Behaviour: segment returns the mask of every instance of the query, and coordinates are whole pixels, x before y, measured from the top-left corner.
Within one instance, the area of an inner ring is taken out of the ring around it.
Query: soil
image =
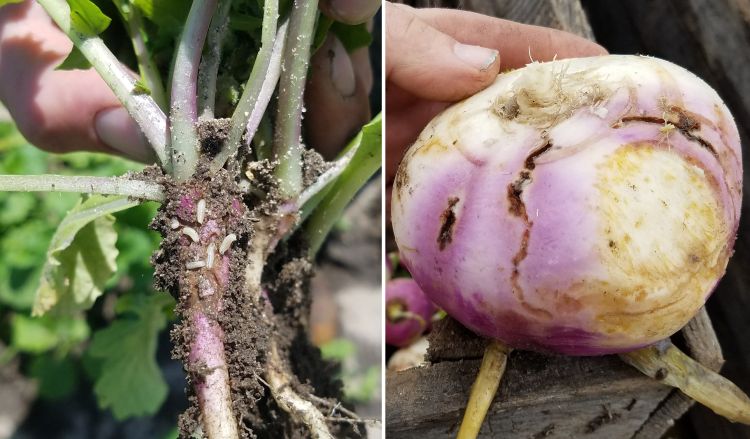
[[[209,173],[207,163],[202,163],[193,179],[181,184],[173,183],[152,169],[142,174],[165,185],[166,198],[151,226],[163,236],[160,248],[152,257],[155,270],[155,288],[171,293],[178,301],[176,313],[183,318],[198,310],[218,322],[223,331],[226,357],[231,385],[232,402],[235,416],[241,419],[241,437],[246,438],[303,438],[311,436],[307,428],[294,422],[277,404],[263,383],[269,342],[273,339],[286,366],[293,373],[292,386],[300,396],[312,395],[334,401],[342,400],[342,383],[334,378],[339,366],[323,360],[319,350],[309,342],[308,321],[311,303],[309,285],[313,271],[305,242],[295,235],[279,244],[266,263],[262,280],[263,293],[257,301],[245,291],[244,280],[248,246],[259,221],[274,218],[278,205],[271,163],[266,161],[245,164],[243,173],[250,178],[253,190],[249,196],[237,184],[239,169]],[[191,405],[179,418],[180,437],[190,438],[200,431],[200,411],[192,384],[204,377],[200,370],[186,368],[188,379],[187,395]],[[238,238],[226,254],[217,256],[219,267],[227,266],[228,274],[222,274],[221,268],[210,270],[193,270],[186,268],[186,262],[205,259],[207,241],[219,242],[233,232]],[[172,331],[173,357],[186,364],[193,335],[187,318],[177,323]],[[204,140],[202,149],[209,157],[227,134],[226,120],[201,124],[199,132]],[[309,184],[329,166],[318,154],[308,152],[303,155],[305,184]],[[335,437],[360,437],[349,424],[328,425]],[[206,202],[206,218],[200,224],[197,220],[197,202],[200,198]],[[183,228],[192,228],[200,237],[199,242],[193,242]],[[215,273],[204,276],[198,272]]]

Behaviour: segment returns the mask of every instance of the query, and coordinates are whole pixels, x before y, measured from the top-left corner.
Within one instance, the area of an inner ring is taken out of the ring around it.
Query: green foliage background
[[[168,390],[155,359],[158,335],[173,317],[172,310],[174,303],[170,296],[153,291],[151,286],[153,271],[148,257],[158,245],[159,236],[146,227],[158,208],[155,203],[147,203],[114,214],[117,234],[117,273],[106,283],[104,295],[89,313],[48,313],[41,317],[31,317],[31,310],[49,244],[55,230],[67,211],[77,203],[79,195],[63,193],[0,193],[0,323],[0,341],[4,345],[0,359],[3,363],[21,355],[25,374],[39,381],[39,397],[55,400],[69,396],[83,382],[94,388],[100,407],[109,408],[118,419],[155,413],[163,402]],[[48,154],[28,144],[9,121],[0,124],[0,174],[44,174],[112,176],[141,169],[141,165],[104,154],[76,153],[61,155]]]

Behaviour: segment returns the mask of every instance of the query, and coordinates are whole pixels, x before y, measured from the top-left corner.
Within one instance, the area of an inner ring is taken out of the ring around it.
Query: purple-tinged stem
[[[197,131],[197,109],[196,94],[198,70],[202,51],[210,22],[216,8],[218,0],[193,0],[185,27],[182,33],[176,53],[171,92],[171,108],[170,112],[172,145],[171,156],[174,177],[179,181],[184,181],[191,177],[196,169],[199,151],[199,143]]]
[[[212,168],[217,169],[223,167],[229,157],[236,153],[240,145],[246,125],[248,142],[251,140],[264,113],[278,81],[281,55],[284,49],[284,43],[287,27],[286,23],[282,24],[277,31],[278,13],[278,0],[266,0],[264,7],[264,14],[262,27],[261,46],[251,72],[240,99],[233,113],[228,138],[223,148],[213,161]],[[254,125],[251,131],[251,121]]]
[[[290,21],[290,26],[283,58],[274,142],[274,156],[279,162],[274,174],[279,180],[279,189],[284,199],[294,199],[302,191],[302,170],[301,157],[302,153],[301,134],[304,89],[309,61],[314,25],[317,14],[317,0],[294,0]]]
[[[203,433],[210,439],[229,439],[238,437],[237,421],[234,417],[231,402],[230,384],[223,343],[224,333],[216,320],[208,317],[201,311],[195,311],[191,317],[194,336],[189,355],[189,367],[198,378],[194,379],[194,389],[197,395],[202,416]]]
[[[199,118],[207,120],[214,119],[216,84],[221,58],[222,45],[228,28],[229,14],[231,8],[232,0],[220,0],[216,13],[211,21],[207,36],[206,47],[200,64],[198,78],[198,104]]]

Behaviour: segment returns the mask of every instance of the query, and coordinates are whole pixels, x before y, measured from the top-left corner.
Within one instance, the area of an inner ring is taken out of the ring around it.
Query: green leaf
[[[50,354],[33,357],[29,368],[29,376],[37,380],[39,396],[48,400],[58,400],[67,396],[75,390],[78,384],[79,378],[74,361],[69,357],[58,358],[58,356]]]
[[[77,69],[84,70],[88,69],[92,67],[90,63],[75,45],[71,51],[62,63],[55,68],[55,70],[75,70]]]
[[[342,43],[348,52],[351,52],[359,48],[369,46],[372,41],[372,36],[364,23],[356,25],[349,25],[338,22],[336,22],[331,25],[330,30]]]
[[[17,193],[7,193],[0,197],[0,225],[7,226],[19,223],[26,219],[32,211],[37,202],[37,198],[32,193],[15,192]]]
[[[150,89],[143,80],[139,78],[135,83],[134,85],[133,92],[135,94],[145,94],[149,95],[151,94],[151,90]]]
[[[57,313],[68,314],[90,307],[101,294],[103,286],[116,270],[115,261],[118,253],[115,244],[117,237],[113,227],[114,219],[110,214],[139,204],[125,197],[111,197],[94,195],[77,205],[70,211],[57,228],[49,247],[42,277],[33,308],[33,315],[41,315],[54,308]]]
[[[329,31],[334,21],[330,18],[324,15],[319,15],[316,25],[313,38],[312,47],[312,53],[315,53],[322,46],[325,41]]]
[[[47,316],[39,317],[30,317],[23,314],[15,314],[11,321],[11,345],[19,351],[36,354],[47,352],[56,348],[63,354],[72,347],[87,339],[90,331],[86,321],[81,318]]]
[[[88,36],[96,36],[106,30],[112,20],[102,12],[97,5],[90,0],[67,0],[70,10],[71,23],[74,30]]]
[[[168,32],[179,30],[184,23],[190,8],[191,2],[179,0],[133,0],[134,5],[141,11],[143,15],[158,26],[161,31]]]
[[[53,349],[57,344],[59,340],[53,329],[42,319],[28,317],[21,314],[16,314],[11,321],[11,344],[21,352],[36,353],[42,353]]]
[[[348,358],[356,355],[357,349],[356,345],[351,340],[340,338],[334,339],[320,346],[321,354],[322,358],[328,360],[342,361]]]
[[[359,190],[375,173],[381,167],[382,139],[382,115],[378,114],[371,122],[364,126],[360,132],[341,153],[342,157],[354,149],[354,154],[347,166],[335,180],[330,183],[320,192],[311,198],[302,208],[302,217],[309,216],[304,227],[304,232],[310,245],[310,253],[314,256],[329,232],[338,219],[349,202]]]
[[[19,3],[23,2],[25,0],[0,0],[0,7],[4,6],[8,4]]]
[[[229,28],[233,31],[241,31],[249,34],[252,36],[256,36],[258,30],[260,30],[262,26],[262,18],[243,14],[233,14],[229,22]]]
[[[88,353],[91,358],[100,362],[94,390],[101,409],[111,409],[115,418],[119,420],[136,416],[150,415],[156,412],[164,402],[168,392],[168,388],[156,361],[157,339],[158,334],[167,324],[166,311],[174,306],[174,300],[163,292],[149,295],[135,294],[123,296],[115,306],[119,316],[110,326],[95,333]]]

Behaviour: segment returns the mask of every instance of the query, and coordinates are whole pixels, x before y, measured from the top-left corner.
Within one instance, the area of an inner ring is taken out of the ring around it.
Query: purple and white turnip
[[[385,307],[386,311],[385,334],[386,343],[398,347],[407,347],[417,340],[424,333],[430,329],[433,317],[437,310],[433,303],[428,299],[413,279],[404,277],[389,280],[386,284],[385,291]]]
[[[738,228],[742,186],[741,148],[737,129],[729,111],[714,90],[695,75],[667,61],[641,56],[607,56],[537,63],[500,75],[491,87],[443,111],[424,130],[405,155],[395,179],[391,210],[394,235],[404,264],[430,299],[454,318],[478,334],[498,341],[489,347],[477,383],[485,379],[484,372],[504,368],[506,354],[512,348],[576,355],[624,354],[625,361],[643,365],[636,357],[679,330],[699,311],[725,271]],[[722,380],[722,390],[735,394],[733,413],[721,413],[737,421],[750,422],[750,402],[737,388]],[[473,437],[485,412],[473,419],[474,427],[463,428],[458,437]],[[467,413],[469,418],[475,394],[482,385],[475,385]],[[695,392],[690,395],[710,406],[712,402]],[[692,362],[682,353],[679,361]]]

